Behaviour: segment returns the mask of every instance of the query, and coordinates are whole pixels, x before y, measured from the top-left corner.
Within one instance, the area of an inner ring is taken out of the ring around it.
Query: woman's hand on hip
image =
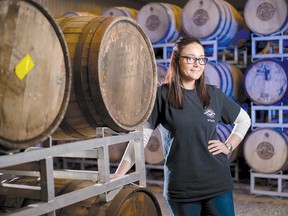
[[[219,153],[223,153],[227,155],[230,153],[230,152],[226,146],[225,145],[225,144],[218,140],[210,140],[208,143],[208,148],[209,152],[210,152],[214,155],[221,154]]]

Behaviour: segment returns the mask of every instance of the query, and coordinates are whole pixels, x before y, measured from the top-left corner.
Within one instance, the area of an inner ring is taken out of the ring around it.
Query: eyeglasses
[[[188,56],[180,56],[178,57],[186,59],[186,63],[189,64],[195,64],[198,59],[198,61],[200,65],[204,65],[207,63],[208,59],[208,58],[205,57],[199,58]]]

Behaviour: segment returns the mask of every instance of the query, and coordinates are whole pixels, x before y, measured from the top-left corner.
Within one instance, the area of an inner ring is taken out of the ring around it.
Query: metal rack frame
[[[159,63],[169,64],[170,62],[170,57],[169,52],[172,52],[173,46],[175,44],[171,43],[165,43],[161,44],[153,44],[153,48],[161,48],[163,51],[162,55],[160,59],[156,59],[156,62]],[[217,47],[217,42],[216,40],[212,40],[210,41],[201,41],[204,47],[207,46],[208,46],[212,47],[213,53],[211,56],[207,56],[208,60],[211,61],[217,61],[218,59],[217,52],[216,52],[218,45]]]
[[[15,193],[24,197],[31,198],[38,198],[40,202],[24,207],[10,213],[4,214],[6,216],[11,215],[15,216],[38,215],[46,214],[51,215],[55,215],[55,210],[59,209],[64,207],[81,201],[97,195],[106,202],[111,201],[124,185],[139,181],[139,186],[146,187],[146,175],[144,155],[143,137],[143,132],[139,131],[131,132],[127,134],[119,134],[111,136],[104,136],[104,132],[111,129],[105,128],[96,128],[97,138],[52,146],[52,139],[50,138],[43,143],[43,147],[28,151],[12,154],[0,156],[0,172],[5,174],[31,176],[40,177],[40,186],[29,186],[10,184],[3,181],[0,186],[0,194]],[[130,173],[122,177],[110,179],[109,152],[108,146],[111,145],[124,142],[134,140],[135,150],[135,172]],[[98,167],[98,171],[88,171],[54,170],[53,165],[53,157],[92,157],[97,158]],[[90,186],[55,197],[54,178],[79,179],[90,180],[96,183]]]
[[[201,41],[204,47],[208,47],[213,51],[212,55],[208,55],[207,57],[209,61],[212,61],[217,62],[221,57],[221,60],[226,62],[230,64],[238,65],[239,68],[246,68],[247,66],[247,49],[239,50],[237,46],[225,47],[218,47],[218,45],[217,40],[211,40],[207,41]],[[173,43],[165,43],[163,44],[155,44],[154,43],[153,48],[157,48],[162,49],[162,53],[161,58],[157,59],[156,60],[157,63],[160,63],[168,65],[170,62],[170,53],[172,52],[173,48]],[[228,54],[232,55],[233,57],[232,59],[228,58]]]
[[[231,176],[233,181],[239,183],[239,168],[238,159],[237,161],[230,163]]]
[[[219,58],[221,58],[221,60],[229,64],[236,65],[237,65],[238,68],[247,68],[247,49],[243,49],[239,50],[237,46],[232,46],[234,47],[219,48]],[[233,58],[227,58],[228,54],[232,54]]]
[[[251,35],[251,60],[252,62],[257,59],[262,58],[279,58],[282,60],[288,57],[288,51],[286,52],[284,52],[285,48],[284,43],[285,40],[287,44],[288,42],[288,35],[284,35],[284,33],[282,32],[278,32],[276,33],[268,36],[264,36],[253,33]],[[268,42],[271,41],[277,41],[278,43],[278,49],[279,47],[278,53],[270,53],[266,54],[262,53],[257,53],[256,48],[257,47],[256,43],[259,42]]]
[[[251,126],[252,130],[258,127],[274,128],[278,128],[283,130],[288,128],[288,122],[285,122],[284,117],[284,112],[288,113],[288,105],[283,105],[283,103],[276,105],[264,106],[266,105],[256,105],[251,102]],[[288,192],[284,192],[283,189],[284,182],[288,184],[288,175],[283,173],[282,171],[278,173],[274,174],[266,174],[254,172],[251,168],[250,173],[250,193],[252,194],[273,196],[288,197]],[[268,180],[275,179],[277,180],[277,191],[271,191],[271,187],[267,187],[261,190],[256,188],[256,178],[260,178]],[[262,112],[267,110],[267,116],[262,116],[262,122],[257,122],[256,115],[257,110],[258,111]],[[272,114],[277,112],[277,116]]]
[[[286,111],[288,115],[288,105],[283,105],[283,103],[282,103],[279,105],[272,105],[268,106],[262,105],[256,105],[252,103],[251,104],[251,128],[253,129],[259,127],[279,128],[280,128],[283,130],[284,128],[288,128],[288,122],[285,122],[284,116],[284,112]],[[258,111],[267,111],[268,113],[268,118],[266,122],[257,122],[256,113]],[[272,112],[278,112],[277,119],[273,119],[272,116]]]
[[[269,174],[257,173],[251,170],[250,171],[250,183],[251,187],[250,188],[250,192],[251,194],[266,195],[273,196],[288,197],[288,192],[284,192],[283,190],[285,185],[284,182],[286,181],[288,184],[288,175],[283,174],[283,172],[281,172],[274,174]],[[271,187],[268,186],[263,189],[264,190],[256,189],[256,183],[255,179],[257,178],[260,178],[268,180],[275,179],[277,180],[277,191],[271,191]]]

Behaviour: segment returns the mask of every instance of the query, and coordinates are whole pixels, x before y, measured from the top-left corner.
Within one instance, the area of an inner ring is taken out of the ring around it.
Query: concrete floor
[[[288,197],[277,197],[253,195],[250,194],[250,186],[246,184],[240,184],[235,184],[234,194],[234,198],[235,212],[236,216],[288,216]],[[172,216],[165,200],[162,195],[163,191],[162,189],[162,185],[158,184],[150,184],[148,181],[147,188],[151,190],[156,197],[161,207],[162,215],[165,216]]]

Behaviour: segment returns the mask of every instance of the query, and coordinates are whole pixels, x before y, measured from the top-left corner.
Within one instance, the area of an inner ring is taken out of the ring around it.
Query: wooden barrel
[[[272,34],[278,32],[285,32],[288,28],[288,20],[287,1],[283,0],[264,0],[266,1],[260,0],[249,0],[245,3],[244,12],[244,17],[248,27],[249,27],[252,32],[262,35],[267,35]]]
[[[209,0],[205,1],[201,0],[189,0],[185,5],[183,9],[182,16],[182,28],[186,35],[201,39],[202,40],[212,40],[217,39],[219,46],[236,45],[244,42],[250,38],[249,31],[247,27],[241,14],[231,5],[228,2],[220,0]]]
[[[275,173],[279,171],[287,170],[288,160],[288,153],[287,136],[283,132],[268,128],[261,128],[251,132],[245,140],[244,143],[244,156],[247,163],[254,171],[262,173]]]
[[[165,83],[166,76],[168,72],[168,71],[167,67],[163,64],[157,63],[157,74],[158,82],[158,86],[163,85],[161,84]]]
[[[87,17],[80,16],[57,19],[63,32],[70,52],[72,67],[74,78],[68,107],[64,119],[61,124],[59,129],[53,134],[53,139],[67,139],[76,138],[83,139],[97,136],[94,131],[98,127],[108,127],[117,132],[125,132],[134,130],[146,122],[151,113],[155,100],[157,84],[157,78],[156,63],[152,46],[148,38],[138,25],[135,20],[127,17]]]
[[[280,61],[270,58],[265,59],[261,59],[251,64],[247,69],[245,73],[244,82],[244,88],[248,97],[256,104],[269,105],[274,104],[278,102],[282,102],[287,101],[287,79],[288,65],[288,61]]]
[[[161,216],[161,210],[158,202],[155,196],[148,189],[133,185],[126,185],[120,191],[110,202],[101,201],[98,195],[68,206],[57,210],[55,215],[60,216],[70,215],[73,216],[79,215],[84,216],[94,215],[101,216],[117,216],[130,215],[133,211],[133,215],[142,216]],[[7,194],[7,196],[0,196],[0,203],[1,209],[12,212],[28,205],[39,202],[39,200],[34,200],[19,196],[19,194]],[[55,179],[55,191],[56,197],[74,191],[96,184],[90,181],[72,180]],[[26,185],[39,185],[39,180],[34,178],[25,177],[18,179],[13,179],[10,183]]]
[[[1,147],[11,149],[21,149],[29,147],[46,140],[58,127],[64,116],[68,104],[71,87],[71,74],[70,60],[67,45],[61,30],[48,12],[43,8],[32,0],[2,0],[0,3],[0,29],[1,33],[0,38],[0,105],[1,109],[0,116],[0,143]]]
[[[162,138],[161,133],[158,127],[152,132],[152,134],[144,151],[145,155],[145,162],[148,164],[163,164],[164,160],[163,153],[163,149]]]
[[[130,186],[124,186],[119,193],[115,196],[113,200],[107,203],[100,200],[98,196],[94,197],[66,207],[60,209],[57,213],[58,216],[72,215],[79,215],[83,216],[87,215],[108,216],[114,216],[131,215],[132,211],[134,215],[145,216],[161,216],[161,210],[158,202],[155,196],[147,189],[136,186],[128,185]],[[63,192],[63,194],[74,191],[95,183],[88,181],[72,181],[69,186],[64,186],[67,188]]]
[[[113,144],[115,145],[109,145],[109,159],[110,163],[115,163],[120,162],[125,151],[128,143],[126,142],[122,142],[124,143]]]
[[[35,199],[24,197],[23,195],[19,194],[11,193],[10,193],[3,195],[2,193],[0,196],[0,209],[4,210],[2,211],[8,213],[10,213],[16,210],[19,210],[19,208],[32,204],[40,201]],[[11,184],[29,186],[39,186],[40,184],[39,178],[31,177],[12,176],[2,181],[2,183],[6,183]],[[55,195],[59,195],[63,194],[63,193],[69,185],[71,181],[72,180],[62,179],[59,179],[55,180]]]
[[[243,84],[244,76],[241,70],[235,66],[234,65],[230,65],[224,62],[220,61],[216,63],[209,62],[205,67],[205,75],[206,83],[217,86],[219,88],[228,96],[238,102],[242,102],[246,100],[248,98],[247,97],[245,93]]]
[[[152,43],[157,43],[170,42],[174,41],[179,38],[181,30],[181,17],[182,9],[176,5],[164,3],[157,3],[153,2],[145,5],[139,10],[136,20],[150,39]]]
[[[132,8],[126,7],[112,7],[108,8],[101,13],[101,16],[123,16],[132,18],[136,20],[137,14],[138,14],[138,10]]]
[[[217,135],[219,139],[222,143],[225,143],[230,135],[233,129],[232,125],[223,124],[218,122],[216,130],[217,131]],[[242,146],[243,145],[239,144],[236,149],[233,150],[231,154],[228,155],[229,161],[231,163],[235,161],[239,156],[241,152],[242,148]]]
[[[96,14],[90,12],[76,11],[69,11],[65,13],[61,16],[64,17],[79,16],[96,16]]]

